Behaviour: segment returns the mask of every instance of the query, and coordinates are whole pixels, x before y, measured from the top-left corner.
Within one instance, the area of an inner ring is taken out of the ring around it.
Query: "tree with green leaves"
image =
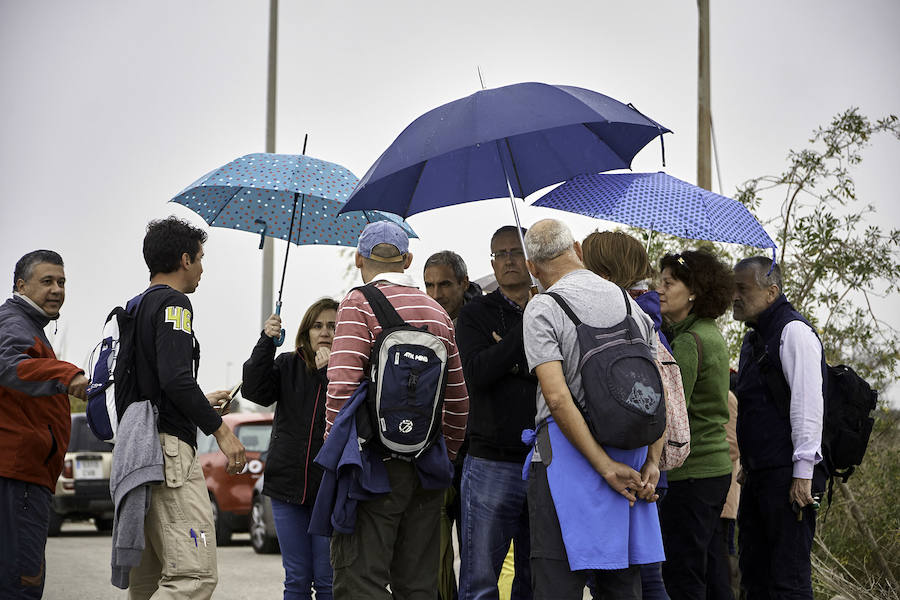
[[[863,151],[875,135],[890,134],[900,141],[900,120],[894,115],[873,121],[851,108],[833,118],[830,124],[815,131],[807,149],[788,152],[788,168],[780,174],[751,179],[738,189],[736,198],[756,214],[765,198],[778,194],[783,198],[778,216],[763,222],[778,243],[778,259],[784,274],[786,294],[798,311],[807,316],[818,330],[830,364],[844,363],[851,366],[879,390],[893,380],[900,355],[900,336],[872,307],[872,297],[894,294],[900,289],[900,229],[885,230],[867,218],[876,212],[872,203],[864,204],[857,196],[852,171],[863,160]]]

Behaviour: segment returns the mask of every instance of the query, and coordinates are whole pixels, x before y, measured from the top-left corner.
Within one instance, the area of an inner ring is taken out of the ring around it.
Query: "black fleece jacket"
[[[469,454],[475,457],[508,462],[522,462],[529,449],[521,440],[521,430],[534,428],[537,380],[528,370],[523,344],[522,311],[496,290],[490,294],[474,298],[462,307],[456,327],[456,341],[461,356],[466,384],[469,392],[470,406],[467,434],[469,441]],[[499,343],[495,341],[492,332],[496,332],[502,339]]]
[[[172,434],[196,449],[198,427],[207,436],[213,433],[222,425],[222,419],[212,407],[196,381],[196,372],[199,364],[200,348],[194,335],[192,305],[186,295],[166,285],[155,285],[148,289],[138,310],[135,321],[135,361],[138,385],[142,396],[156,402],[159,411],[158,428],[161,433]]]
[[[276,359],[274,340],[262,334],[243,368],[243,397],[259,405],[268,406],[277,401],[272,434],[266,460],[263,493],[280,501],[296,504],[312,505],[315,501],[322,476],[322,468],[312,462],[323,443],[325,424],[325,398],[328,382],[325,374],[327,367],[311,372],[298,352],[281,353]]]

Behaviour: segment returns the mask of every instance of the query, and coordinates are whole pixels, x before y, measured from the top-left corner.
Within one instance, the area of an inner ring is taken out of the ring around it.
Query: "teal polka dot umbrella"
[[[203,176],[171,200],[185,206],[200,215],[209,225],[260,234],[260,249],[266,236],[287,241],[297,245],[331,245],[356,247],[360,233],[368,223],[383,220],[393,221],[401,226],[411,238],[417,235],[401,217],[376,210],[362,210],[338,214],[359,181],[352,172],[340,165],[308,156],[265,153],[257,153],[243,156]],[[275,313],[280,314],[282,292],[291,243],[286,248],[284,267]]]
[[[291,242],[298,245],[316,244],[355,247],[362,229],[371,221],[390,220],[401,225],[411,237],[418,237],[405,221],[392,214],[374,210],[356,211],[338,214],[359,180],[347,169],[337,164],[303,155],[257,153],[243,156],[205,175],[176,196],[171,201],[181,204],[199,214],[209,225],[245,231]]]
[[[664,173],[629,173],[613,174],[605,173],[577,176],[538,199],[532,205],[559,209],[600,219],[652,230],[686,238],[742,244],[759,248],[771,248],[774,252],[776,245],[753,215],[738,201],[709,191]]]

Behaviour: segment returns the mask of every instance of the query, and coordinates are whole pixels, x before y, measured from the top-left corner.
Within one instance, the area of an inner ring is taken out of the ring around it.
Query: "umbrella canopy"
[[[538,199],[531,205],[554,208],[601,219],[666,233],[685,238],[735,243],[761,248],[775,248],[775,244],[760,224],[740,202],[709,191],[664,173],[595,174],[576,177]]]
[[[343,210],[379,209],[406,217],[423,211],[465,202],[511,195],[522,198],[540,189],[579,174],[629,167],[636,153],[653,139],[670,130],[643,115],[634,108],[604,95],[582,88],[534,83],[522,83],[478,92],[429,111],[410,124],[382,154],[362,179]]]
[[[358,181],[351,171],[337,164],[303,155],[256,153],[236,159],[202,177],[172,199],[199,214],[209,225],[246,231],[293,242],[298,245],[317,244],[355,247],[362,229],[371,221],[390,220],[401,225],[412,238],[417,235],[401,218],[377,211],[366,211],[338,214]]]

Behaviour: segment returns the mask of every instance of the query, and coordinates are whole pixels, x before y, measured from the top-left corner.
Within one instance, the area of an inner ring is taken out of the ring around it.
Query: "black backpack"
[[[558,293],[550,292],[546,293],[555,300],[575,325],[580,352],[579,368],[584,392],[583,406],[576,400],[595,439],[600,444],[628,450],[652,444],[662,436],[666,426],[666,410],[661,376],[655,363],[655,355],[632,315],[631,305],[626,292],[622,289],[627,313],[625,319],[617,325],[607,328],[592,327],[583,323]]]
[[[415,327],[405,322],[377,286],[370,284],[356,288],[365,296],[383,330],[376,337],[370,360],[368,394],[363,409],[357,412],[358,435],[371,447],[382,454],[411,458],[418,457],[434,444],[442,432],[444,398],[447,380],[448,351],[442,340],[422,327]]]
[[[875,419],[871,415],[877,404],[878,393],[850,367],[845,365],[830,366],[826,364],[822,444],[825,471],[827,479],[841,478],[845,483],[864,458]],[[753,340],[754,356],[758,363],[769,390],[784,415],[790,415],[790,389],[781,371],[774,368],[767,356],[762,338],[754,331],[750,335],[756,336]]]

